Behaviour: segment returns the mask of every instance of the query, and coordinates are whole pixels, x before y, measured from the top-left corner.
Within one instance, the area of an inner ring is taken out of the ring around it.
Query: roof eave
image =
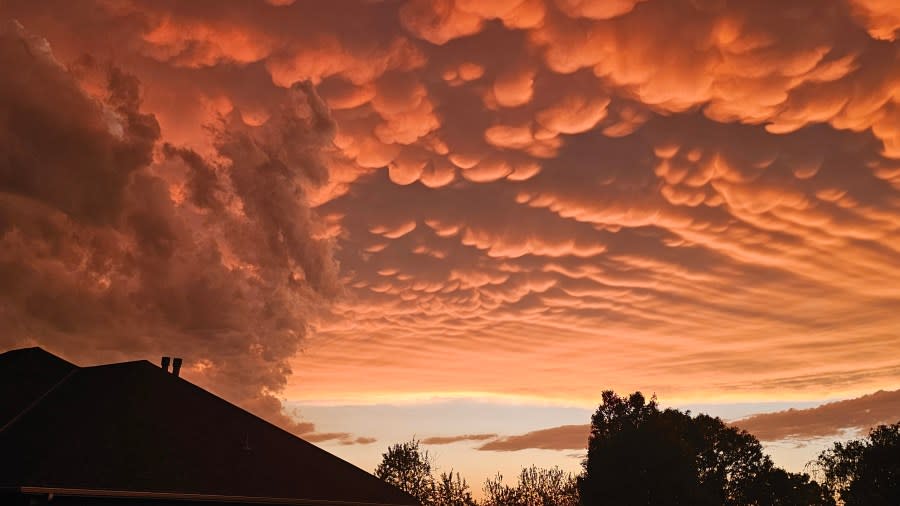
[[[103,498],[157,499],[163,500],[203,502],[217,502],[230,503],[287,505],[294,506],[413,506],[408,503],[390,503],[343,501],[316,499],[224,495],[165,492],[89,489],[50,487],[23,486],[15,488],[19,492],[26,495],[46,495]]]

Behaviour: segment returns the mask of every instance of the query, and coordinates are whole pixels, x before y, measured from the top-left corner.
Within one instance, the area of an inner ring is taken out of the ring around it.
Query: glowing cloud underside
[[[0,288],[3,346],[48,342],[75,356],[144,355],[177,348],[197,365],[187,373],[277,413],[277,394],[298,399],[349,400],[408,398],[427,392],[481,392],[487,397],[592,403],[603,388],[657,392],[669,401],[693,399],[818,398],[872,391],[900,381],[900,68],[896,40],[900,11],[892,2],[857,0],[759,2],[508,0],[274,2],[158,1],[36,2],[12,0],[0,7],[2,18],[19,20],[3,31],[1,105],[27,104],[0,128],[0,149],[15,154],[0,161],[0,270],[15,281]]]

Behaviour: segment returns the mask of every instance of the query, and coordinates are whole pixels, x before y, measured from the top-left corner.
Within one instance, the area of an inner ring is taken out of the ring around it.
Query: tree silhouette
[[[678,428],[669,426],[674,420],[670,417],[662,417],[654,397],[648,402],[638,391],[627,398],[616,396],[611,390],[602,393],[602,402],[592,417],[587,457],[583,464],[584,474],[579,480],[579,489],[583,504],[588,506],[599,505],[650,505],[713,504],[708,500],[701,500],[698,472],[693,452]]]
[[[877,427],[865,440],[834,444],[834,448],[822,453],[817,462],[826,482],[824,487],[805,474],[790,473],[775,466],[755,437],[745,431],[726,425],[721,419],[672,409],[660,410],[654,396],[648,401],[639,391],[623,398],[608,390],[592,417],[587,456],[583,463],[583,474],[576,478],[558,468],[544,469],[533,466],[521,470],[515,485],[506,484],[500,474],[484,482],[482,506],[833,506],[837,496],[848,506],[899,506],[900,499],[900,424]],[[410,493],[425,506],[477,506],[466,481],[453,471],[435,476],[431,458],[415,439],[388,448],[375,472],[376,476]]]
[[[407,442],[391,445],[386,452],[382,454],[382,461],[377,467],[374,474],[379,478],[397,487],[413,496],[424,505],[432,504],[432,497],[434,489],[434,480],[432,475],[433,463],[427,451],[422,451],[418,440],[414,439]]]
[[[512,487],[504,483],[502,475],[498,473],[494,478],[486,480],[483,489],[484,497],[483,502],[483,506],[500,506],[515,505],[519,504],[518,490],[517,487]]]
[[[775,467],[757,439],[748,433],[728,426],[719,419],[705,415],[696,416],[673,409],[659,410],[655,397],[647,401],[639,391],[625,398],[606,390],[602,396],[602,402],[592,417],[587,457],[583,463],[584,472],[578,483],[583,505],[588,506],[612,505],[619,506],[642,505],[666,506],[673,505],[717,506],[781,505],[801,504],[805,506],[830,504],[830,498],[818,484],[810,481],[808,476],[789,473]]]
[[[790,473],[778,468],[772,467],[763,476],[763,480],[754,484],[753,493],[748,504],[771,506],[809,506],[813,505],[828,506],[834,506],[835,502],[832,496],[825,487],[811,480],[807,474]]]
[[[575,506],[579,504],[576,481],[575,477],[559,468],[555,467],[548,469],[532,466],[521,470],[519,475],[518,490],[522,506]]]
[[[840,443],[834,443],[833,447],[822,452],[817,459],[816,465],[823,476],[826,487],[847,506],[893,506],[900,505],[900,422],[892,425],[881,425],[871,430],[866,438]]]
[[[473,498],[466,480],[461,478],[458,472],[454,473],[452,470],[448,473],[441,473],[438,478],[434,483],[432,502],[433,506],[476,506],[477,504]]]
[[[419,440],[414,439],[407,442],[391,445],[386,452],[382,454],[382,461],[375,470],[375,476],[405,491],[416,498],[424,506],[477,506],[467,483],[459,474],[452,471],[434,476],[435,467],[432,459],[428,452],[421,449]]]
[[[557,467],[546,469],[533,466],[521,470],[515,487],[503,483],[503,476],[498,474],[492,479],[487,480],[484,487],[484,506],[577,506],[579,502],[575,477]]]

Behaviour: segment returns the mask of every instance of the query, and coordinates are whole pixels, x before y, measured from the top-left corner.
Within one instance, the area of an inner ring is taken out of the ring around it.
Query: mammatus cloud
[[[864,432],[880,424],[890,424],[900,422],[900,390],[894,391],[882,391],[856,398],[828,403],[814,408],[758,414],[733,422],[733,424],[755,435],[763,441],[773,441],[787,439],[805,439],[833,437],[848,429]]]
[[[27,331],[36,341],[93,344],[83,350],[125,349],[113,335],[145,351],[155,342],[210,357],[209,381],[254,385],[298,399],[352,400],[457,394],[564,400],[588,405],[601,388],[653,391],[682,399],[822,398],[879,389],[900,379],[896,309],[900,298],[900,113],[896,3],[873,0],[706,1],[682,0],[335,1],[326,3],[237,1],[225,9],[212,0],[183,3],[134,0],[85,4],[9,0],[0,10],[46,40],[83,93],[124,119],[123,135],[105,134],[71,159],[99,155],[104,160],[77,172],[49,172],[36,180],[10,182],[19,224],[33,204],[49,205],[87,248],[128,244],[109,256],[70,254],[31,237],[45,228],[23,225],[22,251],[52,260],[35,273],[70,279],[72,295],[94,285],[98,299],[127,309],[97,313],[90,333],[64,309],[27,320],[60,323]],[[103,56],[143,84],[142,102],[113,99],[84,54]],[[215,274],[189,291],[185,277],[209,264]],[[139,336],[124,330],[136,314],[146,321]],[[103,133],[106,112],[92,112],[92,130]],[[149,262],[146,250],[173,260]],[[287,331],[309,324],[316,332]]]
[[[425,438],[421,440],[421,444],[436,445],[443,445],[468,441],[483,441],[498,438],[497,434],[464,434],[466,435],[452,436],[437,436]]]

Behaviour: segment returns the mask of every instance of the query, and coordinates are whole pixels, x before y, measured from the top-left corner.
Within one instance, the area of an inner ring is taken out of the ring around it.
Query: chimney
[[[178,357],[173,358],[172,367],[172,374],[178,378],[179,374],[182,364],[182,358]]]
[[[170,357],[166,356],[163,356],[161,360],[161,368],[168,372],[169,368],[170,361]]]

